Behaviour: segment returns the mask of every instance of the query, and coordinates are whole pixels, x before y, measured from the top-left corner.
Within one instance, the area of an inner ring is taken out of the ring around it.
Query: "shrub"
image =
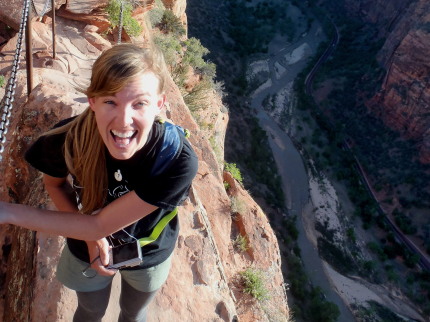
[[[235,213],[244,214],[246,211],[246,206],[244,202],[240,199],[236,197],[232,197],[231,200],[231,210],[233,214]]]
[[[193,112],[200,110],[204,110],[208,108],[211,103],[210,96],[212,92],[213,88],[213,84],[211,80],[205,77],[198,83],[192,88],[190,92],[184,91],[185,93],[183,95],[184,101],[189,109]]]
[[[356,237],[354,229],[350,227],[351,228],[348,228],[346,232],[347,236],[351,241],[355,243],[356,241]]]
[[[182,52],[182,47],[180,42],[177,38],[172,35],[158,35],[154,37],[154,42],[159,48],[162,51],[167,65],[170,66],[172,72],[176,67],[178,63],[179,59]]]
[[[366,272],[370,272],[369,273],[374,271],[376,266],[376,263],[374,261],[368,260],[369,261],[364,261],[363,264],[363,268]]]
[[[294,240],[297,240],[298,238],[299,232],[296,226],[296,216],[292,216],[294,217],[289,217],[285,219],[284,220],[284,226],[287,231],[289,236]]]
[[[142,32],[142,28],[137,21],[131,16],[133,8],[131,4],[124,1],[123,10],[123,26],[129,36],[138,36]],[[109,20],[111,24],[111,26],[115,28],[115,27],[119,26],[120,12],[121,4],[120,0],[109,0],[108,7],[107,5],[106,10],[109,16]]]
[[[195,38],[191,38],[183,42],[179,40],[173,34],[157,35],[153,40],[164,54],[166,62],[170,67],[173,79],[180,89],[187,107],[193,112],[206,109],[211,104],[210,95],[217,89],[213,80],[216,74],[216,65],[210,62],[206,62],[202,57],[210,52],[206,48],[202,46],[199,40]],[[191,68],[197,73],[202,76],[200,81],[190,90],[185,88],[185,81]]]
[[[249,243],[248,238],[242,235],[240,233],[235,239],[233,242],[233,247],[242,252],[246,252],[249,248]]]
[[[231,187],[229,183],[225,181],[223,182],[225,190],[228,191],[230,188]]]
[[[235,179],[239,182],[242,183],[243,179],[241,173],[239,168],[238,170],[236,163],[225,163],[225,171],[229,172],[232,176]]]
[[[196,69],[201,68],[207,64],[202,57],[209,54],[209,50],[202,45],[199,39],[192,37],[183,42],[186,47],[186,50],[184,54],[183,61],[182,59],[183,64],[189,65]]]
[[[257,300],[261,301],[269,299],[269,293],[267,289],[264,284],[263,274],[262,271],[252,268],[247,268],[246,270],[240,273],[241,279],[241,283],[243,287],[243,292],[249,294]]]
[[[166,10],[161,0],[156,0],[154,8],[148,12],[149,18],[150,24],[151,22],[151,27],[154,27],[158,25],[161,21],[165,10]]]
[[[161,30],[167,33],[171,33],[177,36],[181,36],[185,34],[186,31],[179,18],[175,16],[175,14],[170,10],[165,10],[158,26]]]
[[[5,84],[5,77],[2,75],[0,75],[0,87],[3,87]]]
[[[215,136],[211,136],[209,139],[209,141],[214,152],[216,157],[217,162],[220,164],[222,164],[223,160],[223,154],[219,144],[218,144]]]
[[[216,75],[216,68],[215,63],[207,62],[202,58],[209,53],[208,49],[201,45],[200,41],[195,38],[190,38],[183,42],[184,50],[180,64],[174,70],[173,74],[175,81],[179,86],[183,86],[188,71],[192,68],[196,74],[201,75],[201,79],[190,91],[184,89],[182,90],[185,103],[191,111],[195,111],[208,108],[211,103],[210,97],[215,89],[214,78]]]

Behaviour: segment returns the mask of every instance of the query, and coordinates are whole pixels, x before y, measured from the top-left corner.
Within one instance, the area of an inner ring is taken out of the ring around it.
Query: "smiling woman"
[[[164,94],[159,94],[159,81],[153,72],[146,72],[138,76],[135,76],[122,90],[113,95],[109,96],[93,97],[89,98],[89,102],[91,109],[94,113],[100,135],[111,156],[117,159],[122,160],[128,159],[144,146],[148,138],[149,132],[154,121],[164,104],[165,98]]]
[[[14,204],[0,203],[0,223],[14,224],[27,228],[68,237],[57,271],[57,278],[66,286],[77,292],[78,306],[73,321],[101,321],[108,303],[112,279],[119,267],[122,279],[121,311],[119,321],[145,321],[147,305],[167,278],[170,267],[171,256],[175,246],[179,230],[176,208],[185,199],[197,169],[197,157],[186,138],[180,138],[180,147],[169,164],[161,174],[152,174],[152,169],[163,146],[164,138],[167,134],[166,125],[155,120],[165,103],[164,87],[167,75],[162,55],[154,48],[141,48],[128,44],[122,44],[107,50],[98,58],[93,67],[90,87],[84,91],[89,101],[89,106],[81,115],[61,121],[50,131],[41,136],[26,153],[26,161],[42,172],[45,186],[58,211],[50,211]],[[112,262],[111,251],[115,257],[126,259],[122,262],[135,267],[125,267]],[[139,240],[147,240],[149,235],[153,239],[149,248]]]

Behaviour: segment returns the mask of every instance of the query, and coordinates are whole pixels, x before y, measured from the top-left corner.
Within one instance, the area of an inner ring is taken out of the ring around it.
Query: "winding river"
[[[339,295],[333,290],[324,270],[318,251],[306,235],[302,215],[309,207],[309,181],[302,157],[294,145],[287,133],[282,130],[277,123],[262,107],[263,99],[268,95],[279,94],[291,86],[298,73],[307,65],[307,58],[316,53],[317,46],[325,38],[318,23],[314,22],[308,32],[303,32],[297,41],[289,43],[284,39],[276,37],[269,46],[269,51],[265,56],[258,58],[268,66],[270,78],[251,98],[251,105],[254,110],[262,128],[268,133],[270,147],[272,151],[281,177],[289,214],[298,218],[296,225],[299,232],[298,244],[301,250],[301,256],[306,273],[314,286],[319,286],[323,291],[327,300],[336,304],[340,312],[339,321],[355,321],[354,317]],[[213,31],[216,25],[222,30],[222,25],[225,21],[225,10],[218,0],[188,0],[187,14],[188,18],[190,35],[201,39],[203,45],[216,54],[222,56],[228,54],[221,51],[222,46],[215,45],[219,41]],[[273,227],[282,227],[282,218],[271,218]],[[299,9],[289,7],[294,11],[292,14],[300,15]],[[293,54],[296,54],[300,52],[298,59],[294,59]],[[206,12],[210,12],[209,17]]]
[[[301,256],[305,270],[313,285],[322,288],[327,300],[336,304],[340,310],[339,321],[355,321],[354,317],[339,295],[333,290],[324,270],[318,251],[307,237],[302,219],[302,213],[308,209],[307,205],[309,201],[309,181],[302,157],[287,134],[281,129],[277,123],[262,107],[262,101],[268,95],[280,93],[297,75],[306,66],[306,59],[301,59],[291,66],[283,66],[287,70],[278,78],[274,67],[282,64],[284,56],[301,48],[304,44],[315,43],[315,37],[318,33],[319,27],[315,24],[307,35],[295,43],[279,50],[277,46],[270,46],[268,55],[269,59],[268,63],[270,70],[271,86],[260,91],[252,97],[251,105],[256,111],[261,127],[268,133],[270,146],[278,168],[279,174],[282,178],[283,190],[286,197],[289,214],[298,218],[296,225],[299,232],[298,244],[301,250]],[[316,48],[309,46],[310,54],[314,54]],[[274,219],[281,225],[283,221]]]

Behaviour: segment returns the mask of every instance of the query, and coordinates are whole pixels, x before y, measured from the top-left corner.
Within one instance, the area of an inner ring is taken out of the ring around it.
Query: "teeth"
[[[112,133],[116,136],[120,138],[129,138],[133,136],[135,132],[135,131],[120,132],[118,131],[112,130]]]

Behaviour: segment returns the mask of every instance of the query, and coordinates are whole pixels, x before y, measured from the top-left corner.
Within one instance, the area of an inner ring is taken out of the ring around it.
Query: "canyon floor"
[[[332,182],[321,172],[316,169],[308,170],[310,201],[303,207],[302,220],[307,239],[312,243],[314,248],[318,248],[317,239],[322,235],[315,228],[318,222],[322,225],[327,224],[329,229],[336,231],[336,241],[340,248],[346,242],[345,225],[353,225],[357,235],[357,242],[362,252],[364,257],[368,257],[366,247],[367,241],[371,240],[365,230],[360,228],[361,224],[359,219],[350,219],[354,207],[348,197],[346,188],[339,182]],[[357,276],[345,276],[340,274],[328,263],[321,259],[324,268],[324,272],[331,284],[332,289],[336,291],[349,308],[358,306],[367,307],[370,300],[379,303],[399,315],[399,320],[403,316],[406,321],[410,318],[420,321],[425,321],[411,302],[393,285],[379,285],[373,284]],[[301,42],[296,46],[278,41],[274,41],[271,46],[270,57],[277,57],[277,53],[283,53],[278,61],[268,63],[268,60],[255,61],[250,64],[253,69],[250,76],[263,72],[269,72],[269,65],[275,65],[276,79],[282,78],[284,73],[297,74],[292,71],[299,63],[304,61],[311,53],[312,44]],[[289,104],[289,121],[288,134],[293,137],[298,133],[298,124],[302,128],[301,132],[312,134],[313,128],[303,121],[303,112],[294,108],[293,104]],[[270,114],[279,121],[279,116],[285,108],[285,102],[292,102],[294,94],[289,83],[285,83],[283,87],[277,91],[276,101],[280,102]],[[269,79],[253,92],[254,97],[273,86],[273,81]],[[270,134],[277,145],[285,149],[288,143],[283,142],[281,137],[276,137],[276,132],[270,130]],[[283,187],[287,195],[291,192],[292,187]],[[286,200],[289,207],[291,203],[291,196]],[[306,159],[307,164],[313,164],[312,159]],[[318,36],[318,31],[313,34]],[[314,39],[315,44],[319,41]]]
[[[256,60],[250,62],[247,73],[248,81],[260,75],[261,85],[253,92],[250,101],[254,102],[261,95],[276,97],[275,107],[269,113],[278,123],[282,122],[280,117],[287,109],[288,123],[283,125],[289,136],[297,142],[303,137],[310,139],[316,125],[313,123],[303,122],[306,112],[297,110],[294,105],[294,93],[292,89],[294,78],[306,64],[307,59],[316,52],[316,47],[324,38],[322,31],[318,26],[304,33],[294,43],[289,43],[279,34],[275,36],[269,46],[269,53],[264,57],[259,56]],[[307,166],[307,173],[309,185],[309,199],[303,208],[299,225],[303,225],[306,236],[317,254],[318,245],[317,241],[321,234],[316,228],[316,224],[325,225],[334,232],[337,246],[342,249],[348,238],[346,233],[347,227],[354,227],[361,258],[371,261],[371,256],[365,244],[375,239],[371,232],[363,229],[360,219],[352,217],[354,206],[348,196],[347,188],[341,183],[328,178],[323,172],[311,167],[314,163],[307,155],[302,153],[302,157]],[[339,273],[328,263],[324,259],[320,258],[323,268],[333,290],[339,295],[346,306],[357,315],[357,307],[369,308],[369,302],[376,302],[398,315],[399,320],[406,320],[426,321],[415,306],[400,290],[394,283],[386,284],[374,284],[358,276],[345,276]],[[267,128],[261,122],[260,115],[260,123],[279,150],[283,150],[291,148],[277,131]],[[287,196],[287,208],[291,209],[293,187],[284,185],[284,192]],[[347,321],[347,312],[340,317],[339,321]],[[261,75],[269,75],[266,80],[261,81]],[[294,10],[290,10],[290,16],[295,12],[300,13]],[[253,107],[262,111],[261,106]],[[283,169],[278,169],[282,177]],[[301,17],[293,17],[294,21]],[[282,230],[281,226],[274,229]],[[257,104],[262,102],[261,97]],[[311,271],[308,266],[307,272]],[[280,162],[277,162],[279,168]]]

